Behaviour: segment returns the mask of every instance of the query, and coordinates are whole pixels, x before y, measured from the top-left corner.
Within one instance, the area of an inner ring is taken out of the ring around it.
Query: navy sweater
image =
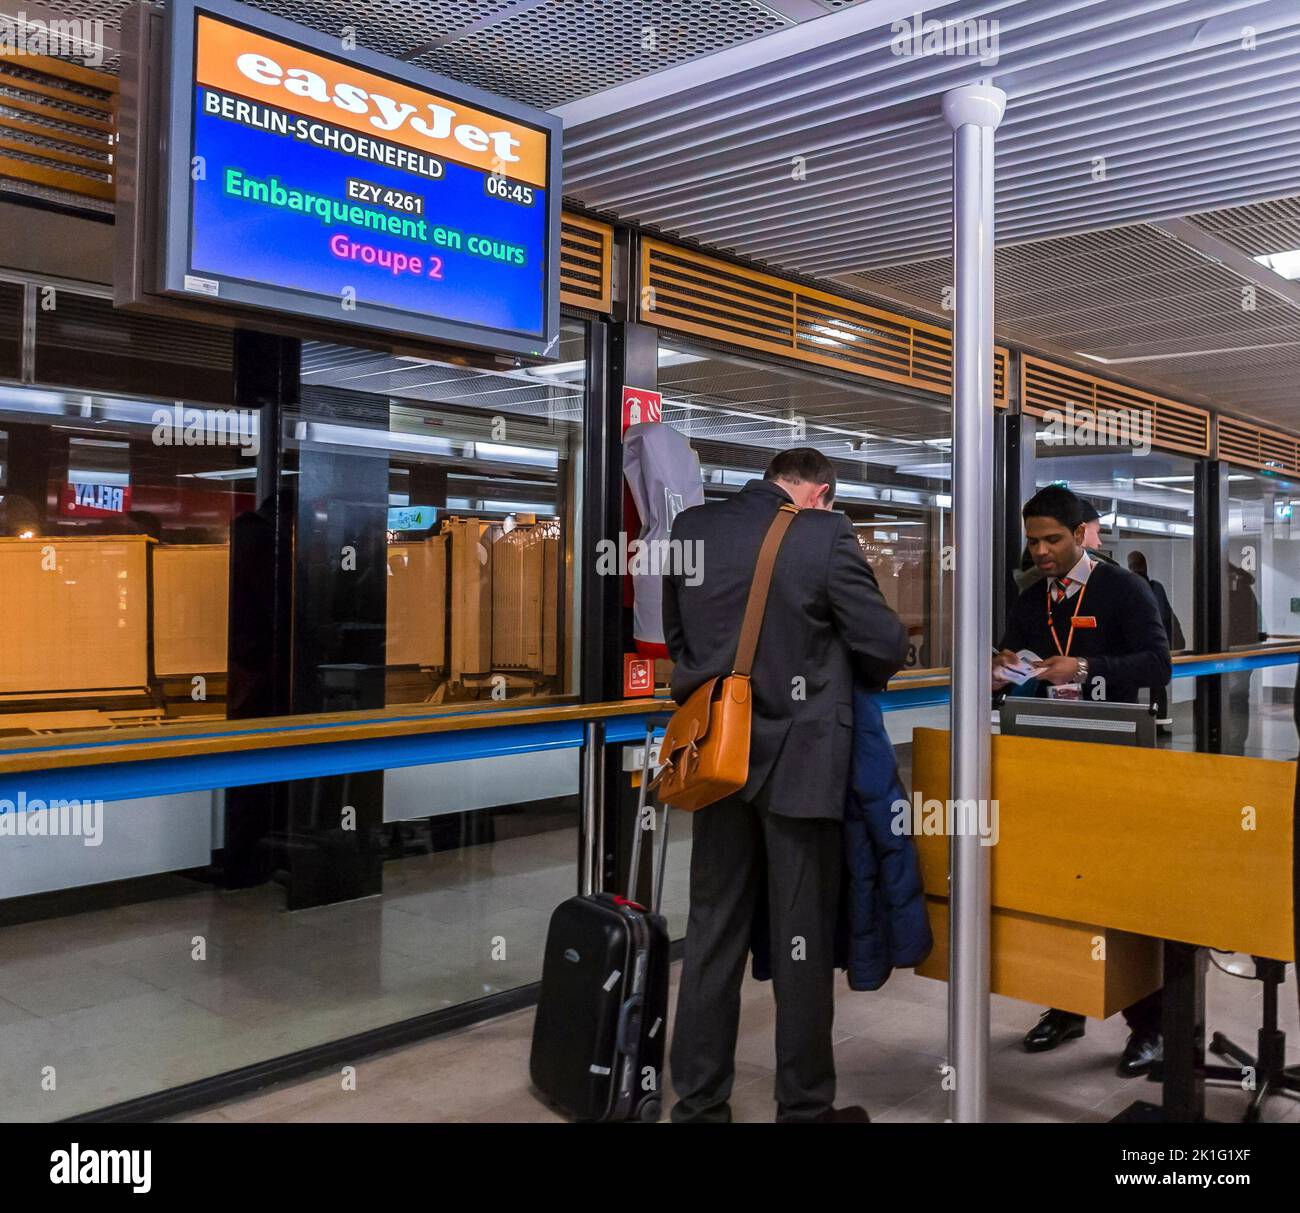
[[[1104,679],[1102,694],[1096,697],[1115,702],[1136,702],[1140,688],[1166,685],[1172,676],[1168,640],[1152,590],[1144,579],[1115,565],[1097,562],[1089,575],[1079,616],[1093,618],[1096,627],[1077,627],[1070,645],[1070,622],[1078,601],[1078,594],[1052,607],[1055,627],[1063,649],[1069,644],[1069,656],[1089,660],[1089,685],[1083,689],[1086,697],[1093,698],[1096,678]],[[1030,649],[1044,659],[1059,654],[1047,624],[1048,578],[1026,588],[1013,606],[1000,647],[1011,650]],[[1046,695],[1046,683],[1031,683],[1037,694]]]

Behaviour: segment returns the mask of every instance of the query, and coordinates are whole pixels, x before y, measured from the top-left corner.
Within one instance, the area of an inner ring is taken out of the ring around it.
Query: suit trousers
[[[673,1085],[679,1100],[671,1112],[674,1122],[729,1122],[742,984],[749,952],[755,905],[764,880],[767,890],[776,1017],[776,1079],[777,1121],[810,1121],[833,1106],[835,1083],[832,1037],[834,1010],[834,934],[840,888],[842,857],[842,823],[828,818],[791,818],[733,795],[694,813],[690,882],[690,908],[670,1059]]]

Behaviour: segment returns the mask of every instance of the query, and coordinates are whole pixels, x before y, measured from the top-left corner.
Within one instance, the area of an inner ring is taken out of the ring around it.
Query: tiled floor
[[[528,1009],[424,1043],[359,1061],[351,1078],[341,1068],[188,1117],[195,1122],[288,1121],[559,1122],[563,1119],[530,1093],[527,1071],[533,1012]],[[901,972],[880,993],[862,994],[842,989],[838,997],[835,1038],[840,1103],[862,1103],[876,1121],[937,1122],[947,1117],[947,1097],[940,1084],[945,1024],[946,986]],[[1159,1100],[1159,1088],[1148,1081],[1117,1078],[1113,1066],[1127,1034],[1119,1016],[1101,1024],[1090,1021],[1087,1035],[1049,1054],[1025,1055],[1018,1041],[1038,1009],[997,996],[993,998],[990,1118],[1001,1121],[1105,1121],[1137,1099]],[[744,989],[733,1113],[738,1122],[773,1120],[773,1014],[769,986],[748,980]],[[1260,986],[1211,971],[1207,1001],[1211,1025],[1253,1050],[1260,1006]],[[1210,1117],[1232,1119],[1244,1112],[1246,1097],[1240,1090],[1214,1088],[1206,1096]],[[1300,1029],[1291,977],[1283,990],[1283,1025],[1290,1037],[1292,1061],[1300,1052]],[[1280,1098],[1267,1105],[1266,1118],[1300,1122],[1300,1103]],[[1247,958],[1223,960],[1249,970]]]
[[[538,980],[548,914],[575,886],[576,831],[565,829],[387,863],[384,896],[289,914],[276,886],[233,892],[215,891],[0,929],[0,1120],[53,1120],[168,1088]],[[526,1062],[531,1016],[525,1013],[359,1064],[359,1090],[343,1092],[337,1075],[265,1094],[217,1113],[339,1118],[416,1116],[434,1120],[550,1117],[527,1093]],[[945,987],[902,973],[877,995],[842,993],[837,1027],[842,1100],[862,1102],[881,1119],[943,1119],[944,1101],[937,1072],[944,1035]],[[1121,1021],[1092,1026],[1086,1039],[1047,1056],[1027,1057],[1016,1044],[1036,1009],[995,999],[993,1111],[999,1116],[1036,1119],[1103,1118],[1150,1088],[1112,1076],[1112,1062],[1125,1037]],[[735,1108],[742,1120],[771,1117],[772,1014],[767,987],[747,986]],[[1253,1049],[1260,987],[1211,974],[1211,1021]],[[684,933],[690,844],[688,822],[675,820],[664,901],[674,937]],[[1272,706],[1253,717],[1252,748],[1284,759],[1297,748],[1289,707]],[[1284,1024],[1300,1051],[1293,984],[1283,988]],[[1240,1101],[1240,1093],[1215,1093],[1212,1107]],[[1296,1105],[1279,1103],[1272,1115],[1292,1114]]]

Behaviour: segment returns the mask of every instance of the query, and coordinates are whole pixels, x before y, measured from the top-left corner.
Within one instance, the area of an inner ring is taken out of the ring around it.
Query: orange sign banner
[[[395,143],[508,178],[546,187],[547,134],[530,126],[495,115],[200,13],[197,22],[196,80],[199,84]]]

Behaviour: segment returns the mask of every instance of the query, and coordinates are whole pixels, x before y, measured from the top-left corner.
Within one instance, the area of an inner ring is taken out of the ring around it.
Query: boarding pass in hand
[[[1036,677],[1036,668],[1043,660],[1031,650],[1023,649],[1018,651],[1016,655],[1019,660],[1019,664],[1014,666],[1002,666],[998,672],[1000,678],[1016,685],[1020,685],[1029,680]]]

